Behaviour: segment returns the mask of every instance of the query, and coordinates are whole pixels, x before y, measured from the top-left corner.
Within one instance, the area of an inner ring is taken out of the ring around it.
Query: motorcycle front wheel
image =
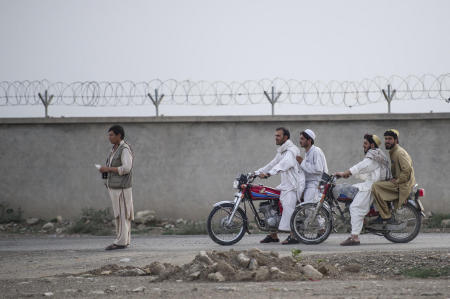
[[[211,239],[218,244],[227,246],[232,245],[236,243],[241,240],[245,233],[247,229],[247,219],[244,212],[241,208],[238,208],[231,222],[228,225],[228,219],[232,212],[234,205],[230,203],[225,203],[218,206],[214,207],[209,216],[207,222],[207,227],[208,233]]]
[[[390,231],[384,234],[385,238],[395,243],[406,243],[414,239],[418,234],[420,230],[421,224],[421,215],[415,207],[408,203],[395,211],[394,216],[395,220],[401,224],[405,224],[406,222],[406,227],[401,230],[397,231]]]
[[[293,231],[297,240],[298,240],[306,244],[317,244],[321,243],[327,239],[331,232],[332,226],[331,216],[327,210],[323,207],[321,207],[316,216],[315,219],[310,219],[313,215],[317,205],[317,203],[309,203],[297,207],[294,212],[291,218],[291,231]]]

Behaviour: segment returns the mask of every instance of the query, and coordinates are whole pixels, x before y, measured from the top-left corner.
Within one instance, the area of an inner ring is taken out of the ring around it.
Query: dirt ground
[[[445,298],[450,297],[449,281],[442,279],[413,279],[401,280],[395,279],[379,280],[375,279],[346,281],[334,280],[311,281],[267,282],[210,283],[202,282],[166,282],[152,283],[145,277],[75,277],[71,278],[46,278],[30,281],[19,281],[11,280],[1,281],[2,298],[18,298],[43,297],[46,292],[48,297],[61,298],[180,298]]]
[[[59,298],[121,298],[125,297],[136,298],[148,297],[153,298],[311,298],[450,298],[450,250],[395,252],[344,253],[311,255],[303,256],[299,253],[288,256],[280,256],[274,251],[262,251],[258,249],[249,250],[230,250],[202,252],[193,257],[191,262],[183,265],[175,265],[153,261],[146,266],[109,264],[96,269],[75,274],[64,274],[32,279],[0,279],[0,290],[3,298],[41,297],[45,296]],[[321,273],[322,277],[311,278],[301,269],[306,265],[311,265]],[[253,258],[258,261],[256,268],[250,269],[250,260]],[[224,281],[220,281],[212,274],[222,272]]]
[[[380,236],[362,235],[362,245],[350,248],[339,246],[340,242],[346,238],[347,234],[332,234],[326,242],[318,245],[301,244],[290,246],[275,244],[258,244],[265,235],[249,235],[232,247],[226,247],[215,244],[206,235],[186,236],[134,236],[131,248],[112,252],[105,251],[103,247],[111,243],[111,237],[77,236],[44,236],[0,235],[0,298],[50,297],[59,298],[145,298],[330,298],[450,298],[450,234],[420,234],[414,241],[406,244],[394,244]],[[315,270],[314,275],[310,273],[306,264]]]

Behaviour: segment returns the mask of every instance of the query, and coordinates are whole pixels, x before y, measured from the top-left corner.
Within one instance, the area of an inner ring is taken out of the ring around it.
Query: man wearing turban
[[[377,135],[366,134],[364,137],[363,147],[365,155],[363,160],[344,172],[337,172],[335,175],[347,178],[353,175],[354,176],[364,181],[364,182],[350,186],[346,184],[336,186],[335,190],[340,194],[346,187],[350,187],[351,191],[355,191],[357,192],[350,206],[351,226],[351,236],[340,244],[344,246],[360,245],[359,235],[361,232],[365,215],[369,212],[371,201],[371,188],[374,183],[381,180],[385,181],[390,179],[391,175],[389,169],[389,160],[383,151],[378,147],[382,144],[380,139]]]
[[[399,144],[399,131],[394,129],[389,129],[384,133],[385,141],[385,146],[389,153],[391,161],[391,170],[393,178],[389,181],[382,181],[374,183],[372,187],[372,193],[374,197],[375,205],[380,215],[373,223],[383,224],[381,223],[395,224],[395,220],[392,216],[388,202],[394,202],[395,209],[402,206],[406,201],[415,183],[415,179],[412,159],[408,153]]]

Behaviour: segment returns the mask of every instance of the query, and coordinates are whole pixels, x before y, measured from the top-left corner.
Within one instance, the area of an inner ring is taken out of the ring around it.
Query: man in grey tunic
[[[106,165],[99,168],[103,175],[107,174],[106,180],[106,184],[112,203],[116,227],[116,240],[104,249],[108,250],[123,249],[130,245],[130,241],[131,221],[134,220],[134,215],[132,195],[132,176],[133,154],[129,145],[124,141],[125,133],[123,128],[118,125],[113,125],[108,131],[108,136],[113,148],[108,156]]]

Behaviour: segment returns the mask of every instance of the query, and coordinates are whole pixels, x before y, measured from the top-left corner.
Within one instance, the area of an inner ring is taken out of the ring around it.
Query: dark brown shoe
[[[273,236],[267,235],[264,239],[260,241],[260,243],[264,243],[279,242],[279,240],[280,239],[276,238],[271,237]]]
[[[104,249],[107,250],[113,250],[120,249],[124,249],[128,246],[120,245],[112,244],[108,246]]]
[[[286,240],[281,243],[283,245],[299,244],[300,242],[296,239],[290,236],[288,236]]]
[[[357,241],[350,237],[348,238],[344,241],[341,243],[339,244],[342,246],[353,246],[360,245],[360,241]]]

